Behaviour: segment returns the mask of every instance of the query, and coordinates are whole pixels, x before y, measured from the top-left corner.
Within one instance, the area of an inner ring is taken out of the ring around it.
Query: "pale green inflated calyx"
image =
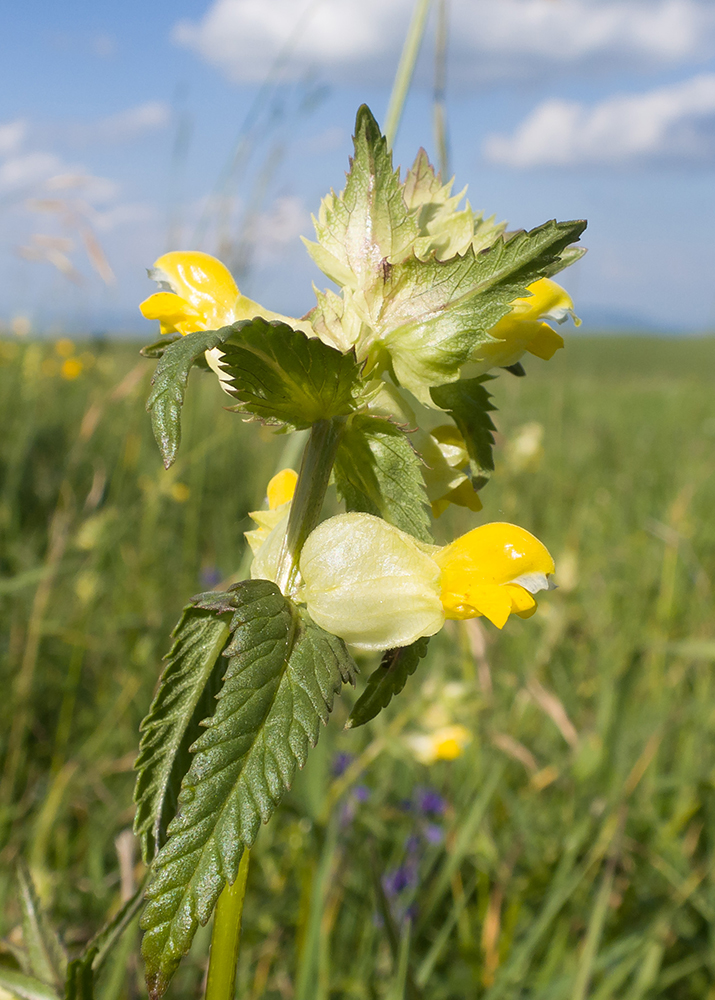
[[[299,595],[316,624],[360,650],[372,651],[408,645],[421,636],[436,634],[445,622],[440,596],[439,569],[429,553],[434,547],[419,543],[403,532],[379,518],[369,514],[349,513],[328,519],[312,532],[304,546],[300,560],[300,569],[304,585]]]

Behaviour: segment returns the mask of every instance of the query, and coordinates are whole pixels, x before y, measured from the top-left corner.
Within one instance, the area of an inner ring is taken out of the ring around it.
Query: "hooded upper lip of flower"
[[[140,310],[146,319],[159,319],[162,334],[178,332],[183,335],[198,330],[217,329],[235,322],[248,303],[255,305],[241,295],[231,274],[221,262],[207,253],[174,251],[157,258],[148,275],[159,283],[160,290],[141,303]]]
[[[571,315],[576,326],[580,325],[580,320],[575,316],[572,298],[559,284],[549,278],[542,278],[528,286],[529,295],[513,301],[511,312],[501,319],[490,332],[494,340],[479,347],[466,370],[470,376],[497,367],[504,367],[514,364],[527,352],[548,361],[558,349],[564,347],[563,338],[544,320],[549,319],[561,324]]]
[[[177,333],[184,335],[197,331],[219,329],[237,322],[259,316],[267,320],[279,320],[312,335],[310,324],[268,310],[241,294],[231,274],[224,264],[210,254],[197,251],[172,251],[158,258],[148,272],[149,276],[159,284],[160,290],[150,296],[139,305],[144,318],[159,321],[161,334]],[[223,388],[229,377],[219,364],[223,353],[218,347],[205,352],[207,362],[218,376]]]
[[[444,547],[424,544],[380,518],[365,513],[346,513],[325,520],[308,537],[299,562],[303,584],[297,595],[318,625],[362,650],[377,650],[410,644],[421,636],[435,634],[447,620],[484,616],[501,629],[511,613],[528,618],[536,609],[535,593],[550,588],[549,576],[554,572],[554,561],[542,543],[523,528],[499,521],[477,527]],[[251,515],[264,528],[248,535],[256,556],[251,575],[272,579],[286,526],[295,473],[282,473],[271,481],[271,510]]]

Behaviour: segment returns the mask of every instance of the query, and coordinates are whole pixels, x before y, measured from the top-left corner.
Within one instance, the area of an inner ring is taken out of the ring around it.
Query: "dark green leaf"
[[[422,637],[409,646],[385,651],[379,666],[368,679],[365,689],[355,705],[346,724],[346,729],[355,728],[373,720],[390,702],[392,697],[400,693],[406,684],[407,678],[415,672],[419,662],[426,654],[429,641],[429,637]]]
[[[517,377],[523,377],[527,374],[521,362],[517,362],[512,365],[504,366],[504,370]]]
[[[151,416],[154,434],[162,455],[165,467],[169,468],[174,462],[181,438],[181,414],[186,386],[191,368],[204,353],[222,343],[236,331],[234,325],[215,331],[198,331],[179,338],[166,348],[157,366],[152,382],[153,387],[147,402],[147,409]]]
[[[179,811],[169,827],[169,838],[155,860],[147,896],[149,901],[142,919],[148,988],[153,999],[162,995],[182,955],[187,951],[199,923],[205,924],[225,883],[235,881],[243,848],[253,843],[261,822],[269,819],[293,779],[296,767],[305,765],[309,748],[317,742],[321,722],[326,724],[335,694],[343,682],[353,679],[354,665],[342,641],[318,628],[309,617],[284,598],[274,584],[259,579],[236,585],[232,590],[235,612],[231,625],[232,638],[224,653],[230,659],[215,713],[205,722],[206,730],[193,746],[194,759],[179,796]]]
[[[231,377],[230,390],[239,401],[238,411],[252,414],[271,424],[284,424],[294,428],[305,428],[320,420],[349,414],[354,410],[353,390],[360,375],[360,368],[352,353],[345,354],[280,322],[256,318],[241,324],[239,341],[226,345],[221,365]]]
[[[16,970],[0,965],[0,988],[9,992],[22,1000],[59,1000],[59,995],[49,986],[40,980]]]
[[[379,516],[424,542],[432,542],[428,514],[428,500],[421,471],[420,461],[404,432],[389,421],[374,417],[359,415],[351,420],[343,434],[334,467],[337,488],[349,511],[362,511]]]
[[[479,489],[488,481],[489,475],[494,469],[492,449],[494,444],[493,433],[496,429],[489,414],[497,408],[490,402],[491,397],[482,383],[495,377],[490,375],[482,375],[477,378],[455,382],[430,389],[430,393],[436,405],[450,413],[465,441],[470,458],[472,482],[475,489]]]
[[[170,334],[168,335],[163,335],[159,340],[152,343],[141,348],[139,352],[141,356],[152,359],[158,359],[162,357],[169,346],[181,338],[181,334]]]
[[[233,607],[220,605],[221,598],[226,602],[230,595],[215,594],[216,609],[202,609],[189,604],[172,634],[175,641],[169,653],[157,692],[148,714],[141,725],[140,753],[135,765],[138,772],[134,796],[137,808],[133,830],[141,840],[144,861],[149,862],[164,843],[168,824],[175,814],[180,784],[190,765],[189,747],[200,733],[199,724],[212,710],[226,663],[220,655],[229,637],[228,619],[219,617],[223,611],[234,611]]]
[[[35,977],[50,985],[58,987],[64,981],[67,964],[67,957],[57,935],[39,901],[33,881],[25,863],[20,860],[17,865],[17,875],[18,893],[22,916],[23,943],[27,957],[27,970]]]

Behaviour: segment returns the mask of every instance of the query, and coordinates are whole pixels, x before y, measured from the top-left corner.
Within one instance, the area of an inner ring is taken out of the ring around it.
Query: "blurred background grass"
[[[363,730],[341,731],[354,694],[348,691],[289,798],[258,838],[249,879],[237,994],[243,998],[563,999],[715,998],[715,740],[713,578],[715,574],[714,339],[580,338],[548,364],[533,362],[526,380],[504,374],[492,384],[500,433],[496,476],[483,493],[486,520],[513,520],[537,534],[556,556],[558,590],[544,597],[533,620],[511,620],[502,633],[477,621],[444,629],[397,702]],[[194,373],[184,414],[184,439],[177,464],[164,472],[143,406],[152,369],[131,344],[12,341],[0,341],[0,656],[3,670],[0,889],[3,898],[0,960],[11,964],[20,936],[12,871],[22,854],[70,948],[86,940],[143,876],[129,830],[138,723],[147,710],[171,629],[188,597],[232,577],[241,563],[248,510],[258,505],[286,441],[223,410],[215,379]],[[144,996],[136,928],[128,934],[101,982],[100,1000]],[[459,759],[426,764],[415,757],[415,738],[455,723],[467,727],[472,739]],[[208,943],[206,927],[172,985],[170,997],[199,997]],[[455,512],[437,523],[441,541],[475,523]]]

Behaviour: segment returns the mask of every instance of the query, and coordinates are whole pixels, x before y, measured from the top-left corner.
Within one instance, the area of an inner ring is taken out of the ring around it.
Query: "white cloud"
[[[450,68],[453,77],[471,81],[577,70],[656,68],[715,55],[715,4],[706,0],[453,0],[451,11]],[[174,41],[192,49],[236,81],[263,81],[281,53],[289,55],[287,74],[296,77],[316,65],[325,76],[335,82],[364,81],[367,73],[372,83],[388,83],[393,75],[414,0],[305,0],[299,6],[294,0],[215,0],[200,22],[181,21],[173,30]]]
[[[284,196],[277,199],[266,213],[261,214],[256,223],[252,239],[257,266],[267,266],[281,256],[284,249],[292,243],[298,244],[300,235],[308,233],[311,227],[310,215],[302,198],[291,196]]]
[[[117,143],[131,141],[147,133],[156,131],[163,128],[168,124],[171,114],[169,106],[164,101],[149,101],[135,107],[124,110],[87,126],[79,127],[80,134],[87,141],[97,141],[111,143]]]
[[[705,73],[683,82],[635,95],[617,95],[590,107],[575,101],[554,99],[543,102],[517,128],[511,136],[493,135],[487,138],[484,145],[485,158],[490,162],[519,168],[597,164],[623,165],[666,161],[680,163],[712,162],[715,157],[715,73]]]
[[[0,193],[4,194],[21,189],[31,188],[39,182],[58,170],[62,166],[61,159],[52,153],[36,152],[15,156],[11,156],[0,165]]]
[[[27,133],[27,123],[22,120],[15,120],[17,121],[0,124],[0,156],[8,156],[18,151],[22,144]]]
[[[110,232],[118,227],[130,224],[142,223],[155,220],[158,214],[156,206],[145,203],[123,203],[105,211],[96,213],[93,218],[95,228],[101,232]]]

